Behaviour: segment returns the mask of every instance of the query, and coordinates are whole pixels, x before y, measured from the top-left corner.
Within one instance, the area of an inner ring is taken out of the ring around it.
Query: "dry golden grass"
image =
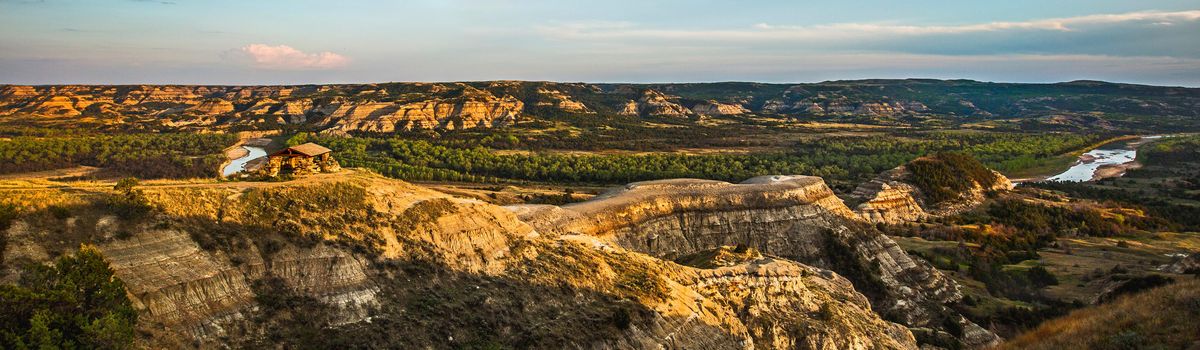
[[[1200,280],[1189,279],[1178,283],[1120,299],[1112,303],[1081,309],[1060,318],[1052,320],[1002,345],[1000,349],[1175,349],[1200,348]]]

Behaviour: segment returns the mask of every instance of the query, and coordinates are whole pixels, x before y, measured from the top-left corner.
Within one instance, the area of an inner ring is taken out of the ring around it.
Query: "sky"
[[[750,81],[784,83],[873,78],[929,78],[1013,82],[1055,82],[1085,79],[1159,85],[1200,87],[1200,0],[1003,0],[737,1],[681,0],[677,1],[459,0],[365,1],[361,0],[0,0],[0,84],[294,84],[426,81],[533,80],[600,82],[683,82]]]

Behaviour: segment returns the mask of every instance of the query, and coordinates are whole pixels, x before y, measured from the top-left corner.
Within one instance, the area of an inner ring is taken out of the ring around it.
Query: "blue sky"
[[[506,79],[605,82],[675,82],[726,81],[801,82],[867,78],[960,78],[990,81],[1049,82],[1088,79],[1166,85],[1200,86],[1200,1],[1147,0],[963,1],[685,1],[415,0],[411,1],[215,0],[0,0],[0,83],[35,84],[92,83],[269,84],[487,80]]]

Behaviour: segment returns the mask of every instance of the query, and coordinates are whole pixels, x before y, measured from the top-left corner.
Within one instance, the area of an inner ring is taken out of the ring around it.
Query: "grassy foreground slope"
[[[1001,349],[1183,349],[1200,347],[1200,280],[1191,280],[1158,288],[1109,303],[1075,311],[1065,316],[1045,323],[1003,345]]]

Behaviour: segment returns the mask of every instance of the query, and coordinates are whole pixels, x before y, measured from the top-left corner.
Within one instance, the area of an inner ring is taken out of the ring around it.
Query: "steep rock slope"
[[[737,115],[751,113],[751,111],[738,104],[731,104],[721,103],[714,100],[710,100],[705,102],[694,105],[691,109],[692,112],[699,115]]]
[[[319,130],[383,132],[427,128],[472,128],[510,125],[518,120],[556,118],[564,113],[682,117],[695,116],[715,117],[748,114],[767,116],[867,117],[900,122],[904,117],[961,119],[962,115],[985,119],[997,116],[1025,118],[1055,129],[1094,125],[1108,129],[1140,126],[1105,117],[1101,114],[1117,114],[1195,117],[1200,103],[1200,89],[1086,82],[1051,84],[1005,84],[964,81],[912,80],[862,80],[799,84],[721,83],[691,84],[599,84],[507,81],[443,83],[405,83],[261,86],[128,85],[124,86],[72,85],[46,86],[0,85],[0,117],[19,117],[22,122],[85,121],[117,128],[241,128],[278,129],[287,124],[307,124]]]
[[[592,236],[542,233],[499,206],[455,198],[401,182],[352,171],[285,183],[159,184],[139,188],[155,208],[144,217],[114,217],[108,191],[98,188],[65,191],[57,189],[5,191],[4,200],[20,203],[29,209],[5,234],[4,279],[14,278],[22,262],[42,262],[82,242],[95,242],[127,285],[129,294],[141,314],[142,342],[148,347],[278,346],[447,348],[504,346],[520,348],[765,348],[914,349],[917,344],[908,329],[880,319],[848,280],[832,272],[779,259],[761,258],[711,270],[684,266],[631,251]]]
[[[691,110],[673,101],[666,95],[658,91],[652,90],[644,90],[637,102],[631,101],[624,106],[621,113],[628,115],[662,116],[677,117],[684,117],[692,114]]]
[[[145,118],[136,122],[151,124],[158,122],[171,126],[194,126],[215,127],[256,124],[283,124],[312,123],[321,128],[343,131],[389,132],[418,129],[452,129],[505,126],[515,123],[524,110],[524,102],[512,96],[493,93],[462,84],[412,84],[397,86],[368,84],[335,86],[273,86],[251,87],[223,86],[86,86],[78,85],[56,86],[0,86],[0,114],[24,113],[49,118],[100,117],[103,123],[121,124],[129,117]],[[562,108],[568,110],[580,107],[565,101]]]
[[[962,298],[956,284],[922,261],[912,259],[892,240],[858,222],[856,215],[839,200],[820,178],[804,176],[769,176],[751,179],[739,184],[702,180],[669,180],[634,183],[584,202],[562,206],[517,206],[511,207],[524,220],[545,234],[594,236],[625,248],[665,258],[675,258],[722,246],[743,244],[769,254],[832,269],[857,281],[859,288],[873,298],[875,310],[911,327],[943,328],[946,323],[958,324],[963,331],[956,335],[967,345],[980,346],[996,342],[996,336],[944,307]]]
[[[1146,349],[1193,349],[1200,341],[1200,311],[1200,281],[1186,280],[1117,299],[1113,302],[1076,310],[1065,316],[1047,321],[1036,328],[1004,344],[1000,349],[1119,349],[1123,348]]]
[[[956,214],[979,205],[989,192],[1010,190],[1014,187],[1010,180],[1000,173],[989,170],[994,177],[994,182],[982,184],[977,181],[971,181],[966,190],[958,193],[958,197],[949,200],[933,201],[914,184],[913,174],[903,165],[894,169],[886,171],[870,181],[859,185],[850,196],[860,202],[854,211],[865,220],[874,223],[887,223],[891,224],[916,221],[929,217],[937,217]]]

